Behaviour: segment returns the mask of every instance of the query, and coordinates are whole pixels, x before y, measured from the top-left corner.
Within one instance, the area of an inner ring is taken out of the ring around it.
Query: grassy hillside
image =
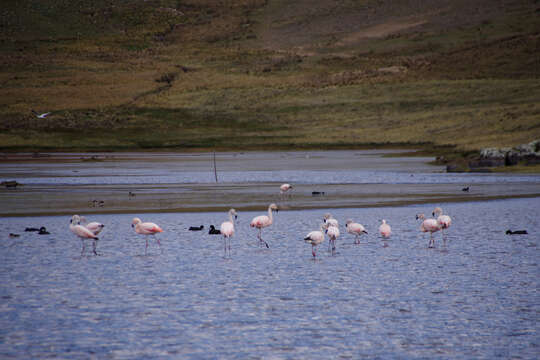
[[[432,2],[379,0],[342,1],[230,0],[128,0],[68,1],[8,0],[0,13],[0,149],[6,151],[26,150],[229,149],[302,148],[319,147],[327,148],[403,144],[456,145],[457,150],[469,151],[488,146],[512,146],[540,138],[540,5],[539,1],[493,0],[437,0]],[[38,120],[31,112],[32,108],[39,112],[53,111],[50,117]]]

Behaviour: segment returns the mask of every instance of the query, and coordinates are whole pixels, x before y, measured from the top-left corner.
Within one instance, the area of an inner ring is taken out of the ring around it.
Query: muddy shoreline
[[[43,160],[1,163],[2,180],[16,181],[22,185],[15,188],[0,187],[1,216],[18,216],[121,213],[222,211],[232,207],[244,210],[261,210],[274,201],[284,209],[350,208],[390,206],[429,203],[475,201],[540,196],[540,175],[446,174],[443,166],[430,165],[432,157],[406,157],[408,150],[375,149],[371,150],[271,152],[229,152],[216,154],[218,184],[214,180],[213,153],[56,153]],[[286,196],[279,195],[279,185],[284,182],[294,183],[294,190]]]

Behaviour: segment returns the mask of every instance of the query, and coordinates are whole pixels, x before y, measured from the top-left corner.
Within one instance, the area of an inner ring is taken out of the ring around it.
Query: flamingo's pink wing
[[[83,226],[81,225],[76,225],[71,228],[71,229],[77,236],[85,238],[96,238],[96,236],[89,230]]]

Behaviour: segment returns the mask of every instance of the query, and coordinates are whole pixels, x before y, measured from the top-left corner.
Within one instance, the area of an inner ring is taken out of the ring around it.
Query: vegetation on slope
[[[66,150],[191,149],[348,148],[379,145],[418,145],[453,146],[464,152],[490,146],[512,146],[540,138],[540,82],[539,78],[540,6],[534,1],[500,0],[490,1],[440,0],[429,2],[380,0],[344,1],[226,0],[133,0],[65,1],[9,0],[0,14],[1,37],[0,42],[0,147],[4,150]],[[30,110],[54,112],[48,118],[38,120]]]

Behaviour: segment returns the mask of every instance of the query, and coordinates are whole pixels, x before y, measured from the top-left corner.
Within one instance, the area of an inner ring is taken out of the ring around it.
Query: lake
[[[80,161],[80,155],[52,163],[28,162],[0,164],[4,178],[25,184],[21,189],[0,191],[0,199],[10,207],[0,219],[0,358],[177,358],[200,359],[231,358],[311,359],[346,358],[508,358],[537,359],[540,351],[539,240],[540,177],[536,175],[450,174],[424,163],[430,159],[383,157],[381,152],[320,152],[217,154],[219,183],[215,185],[210,155],[188,155],[184,165],[175,154],[137,155],[119,160]],[[70,210],[56,207],[64,202],[91,220],[105,223],[95,257],[88,242],[83,254],[81,241],[69,231]],[[318,247],[316,261],[303,238],[309,231],[317,230],[326,211],[339,220],[341,233],[335,255],[327,252],[327,241]],[[435,233],[436,247],[428,248],[429,234],[420,233],[416,213],[430,214],[437,205],[454,219],[443,240],[440,232]],[[234,205],[240,211],[230,257],[223,257],[223,238],[208,234],[206,229],[227,219],[226,209]],[[270,199],[281,205],[273,225],[262,232],[270,248],[261,248],[249,223],[254,216],[265,213]],[[158,234],[162,247],[152,238],[145,256],[145,238],[132,231],[131,220],[134,216],[159,224],[165,232]],[[357,246],[343,224],[348,217],[364,224],[368,232]],[[104,208],[89,208],[86,202],[62,198],[92,196],[92,188],[103,194]],[[386,219],[394,233],[387,241],[376,234],[381,219]],[[290,197],[281,198],[275,186],[284,181],[296,184]],[[161,213],[155,205],[173,195],[187,204],[182,206],[171,200]],[[51,234],[39,235],[24,228],[45,226]],[[505,235],[507,229],[528,231],[527,235]],[[204,224],[205,232],[188,231],[189,227]],[[314,190],[326,191],[324,196],[311,196]],[[467,194],[460,189],[467,184],[471,188]],[[251,159],[243,164],[234,159]],[[129,200],[128,191],[137,194]]]

